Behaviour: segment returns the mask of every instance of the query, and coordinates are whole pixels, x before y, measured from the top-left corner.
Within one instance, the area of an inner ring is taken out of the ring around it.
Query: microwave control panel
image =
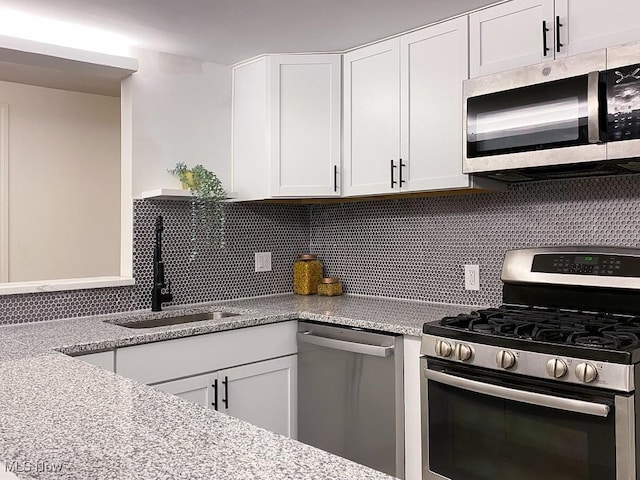
[[[606,71],[607,115],[607,141],[620,141],[640,138],[640,64],[636,64]]]

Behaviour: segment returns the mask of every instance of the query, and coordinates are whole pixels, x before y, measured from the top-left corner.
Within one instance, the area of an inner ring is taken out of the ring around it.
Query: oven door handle
[[[601,417],[607,417],[609,413],[610,409],[608,405],[595,403],[520,390],[499,386],[455,376],[440,372],[426,369],[425,374],[428,379],[436,382],[474,392],[524,403]]]

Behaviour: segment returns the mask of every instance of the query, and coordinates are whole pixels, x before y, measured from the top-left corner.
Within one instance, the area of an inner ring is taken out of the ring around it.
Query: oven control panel
[[[640,257],[610,254],[580,253],[551,253],[549,254],[535,254],[533,260],[531,270],[533,272],[537,272],[561,274],[604,276],[631,277],[640,278]]]
[[[457,340],[426,334],[422,336],[421,354],[441,359],[474,366],[542,379],[584,385],[612,390],[628,392],[635,390],[633,365],[603,362],[542,353],[533,351],[512,349],[491,345]]]

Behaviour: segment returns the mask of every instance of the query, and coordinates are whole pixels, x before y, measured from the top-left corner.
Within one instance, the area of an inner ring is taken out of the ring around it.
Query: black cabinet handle
[[[338,166],[336,165],[334,165],[334,192],[338,192],[338,180],[337,182],[338,176]]]
[[[394,169],[397,168],[395,164],[393,158],[390,162],[391,166],[390,172],[391,180],[391,188],[393,189],[396,184],[398,183],[394,178]]]
[[[219,380],[215,379],[213,385],[212,383],[213,391],[213,400],[212,405],[216,411],[217,409],[218,411],[218,381]]]
[[[403,167],[406,167],[406,165],[400,158],[399,163],[400,167],[399,172],[399,182],[400,188],[406,182],[403,178]]]
[[[546,25],[546,21],[542,20],[542,27],[543,47],[543,56],[547,57],[547,52],[550,50],[547,45],[547,36],[546,34],[549,30]]]
[[[560,17],[556,15],[556,27],[555,31],[556,35],[556,52],[560,52],[561,47],[564,46],[560,41],[560,27],[564,26],[560,22]]]
[[[228,385],[228,376],[225,376],[225,379],[221,382],[224,386],[224,396],[222,399],[225,409],[228,409],[229,407]]]

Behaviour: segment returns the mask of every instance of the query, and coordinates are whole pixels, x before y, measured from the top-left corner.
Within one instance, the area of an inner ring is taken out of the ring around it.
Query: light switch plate
[[[256,252],[255,255],[255,272],[267,272],[272,270],[272,257],[271,252]]]
[[[465,290],[478,291],[480,290],[479,277],[479,265],[464,265],[465,281]]]

